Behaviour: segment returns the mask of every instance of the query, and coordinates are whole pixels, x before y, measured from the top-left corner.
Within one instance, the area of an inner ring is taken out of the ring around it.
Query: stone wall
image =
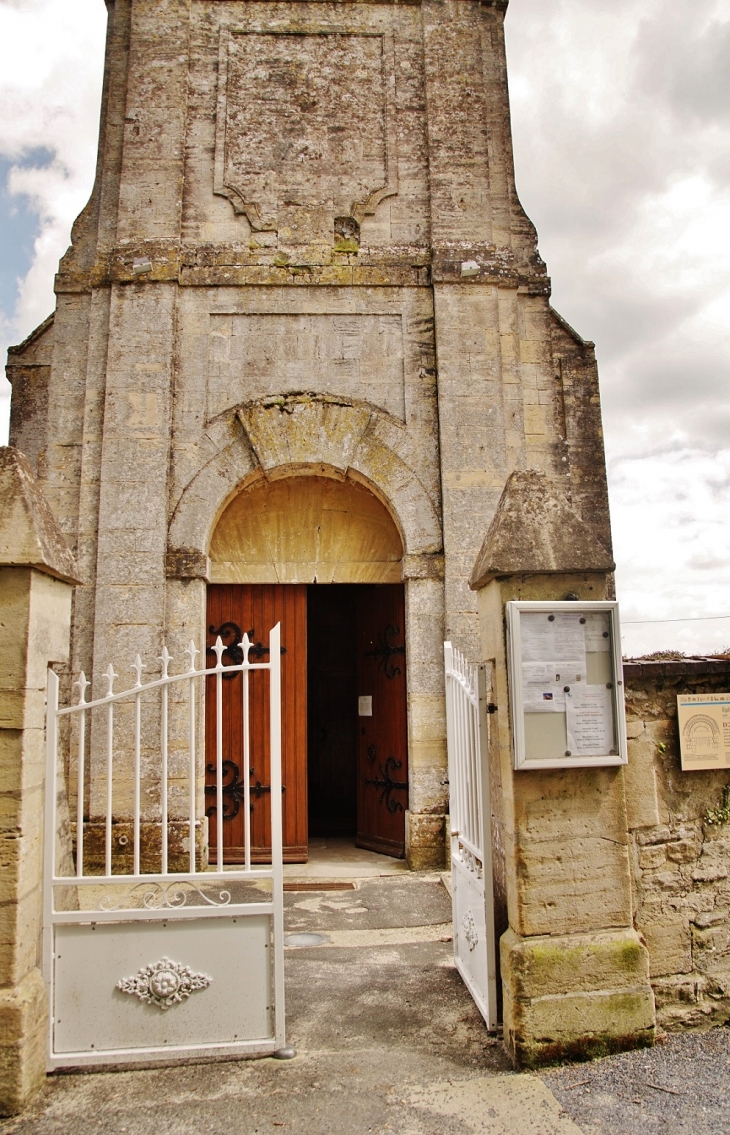
[[[358,482],[387,508],[402,537],[401,577],[405,584],[411,757],[409,838],[413,865],[442,863],[446,765],[442,643],[448,636],[472,658],[478,650],[477,602],[467,578],[508,477],[517,469],[538,468],[592,530],[611,558],[595,352],[550,308],[550,281],[514,183],[504,31],[507,0],[416,0],[376,3],[114,0],[109,20],[96,182],[58,271],[55,316],[8,356],[13,385],[11,437],[27,454],[80,569],[72,617],[70,671],[88,673],[96,693],[110,660],[141,654],[149,666],[166,644],[175,656],[204,633],[212,533],[223,510],[256,480],[311,475]]]
[[[23,452],[35,474],[42,478],[46,472],[45,453],[47,444],[46,431],[48,415],[48,392],[53,350],[53,315],[50,315],[20,346],[8,348],[7,376],[12,385],[12,411],[9,444]]]
[[[689,659],[680,661],[627,663],[624,668],[630,761],[625,773],[636,928],[648,947],[658,1026],[670,1030],[706,1028],[730,1018],[730,824],[708,824],[707,813],[722,803],[723,787],[730,782],[730,770],[681,771],[676,695],[721,692],[730,689],[730,660]]]
[[[72,586],[77,568],[24,455],[13,447],[0,447],[0,1116],[20,1112],[44,1083],[48,1017],[46,992],[40,967],[41,955],[45,755],[44,735],[47,668],[68,660]],[[67,826],[62,819],[58,831],[57,855]],[[61,798],[58,817],[67,815]]]

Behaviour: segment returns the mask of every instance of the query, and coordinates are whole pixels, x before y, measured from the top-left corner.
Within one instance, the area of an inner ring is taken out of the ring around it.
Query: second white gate
[[[492,865],[491,814],[489,792],[487,699],[486,667],[473,666],[447,641],[444,645],[445,663],[448,762],[450,795],[450,832],[454,953],[456,966],[490,1030],[497,1028],[496,961]]]
[[[280,634],[278,625],[270,633],[270,662],[249,663],[249,638],[243,636],[241,664],[223,667],[221,638],[216,641],[216,666],[196,670],[194,644],[188,647],[189,668],[169,675],[170,655],[163,649],[161,677],[142,685],[142,660],[135,662],[136,684],[121,693],[113,693],[114,669],[108,666],[106,695],[87,701],[85,675],[80,675],[78,704],[58,706],[58,678],[52,670],[48,676],[45,858],[44,965],[50,1008],[48,1069],[133,1062],[145,1064],[187,1057],[264,1054],[295,1055],[286,1047],[284,1014]],[[222,680],[242,673],[244,753],[249,763],[249,675],[252,670],[268,671],[272,865],[251,866],[248,776],[244,781],[246,820],[245,865],[224,869],[222,823],[209,857],[202,813],[201,765],[198,755],[206,678],[212,680],[216,719],[215,798],[218,817],[223,815],[224,768]]]

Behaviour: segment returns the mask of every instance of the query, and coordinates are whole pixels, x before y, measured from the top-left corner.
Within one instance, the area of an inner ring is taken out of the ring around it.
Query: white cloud
[[[4,356],[8,344],[21,340],[51,312],[54,306],[53,281],[58,262],[69,244],[71,225],[91,192],[96,156],[106,14],[102,0],[0,0],[0,154],[15,163],[8,178],[10,194],[25,194],[39,218],[30,271],[20,283],[15,309],[0,313],[0,350]],[[6,437],[10,389],[3,378],[0,383],[0,437]],[[52,156],[51,163],[33,161],[33,153],[42,149]]]
[[[613,521],[618,587],[624,621],[624,649],[628,653],[671,647],[687,651],[721,649],[730,645],[730,620],[716,617],[730,614],[730,528],[726,523],[730,469],[730,447],[712,454],[681,445],[672,450],[661,450],[652,454],[618,458],[611,463],[610,476],[613,503]],[[659,624],[633,624],[633,620],[686,618],[712,616],[708,621]]]
[[[507,28],[518,190],[540,234],[540,245],[553,279],[555,307],[587,338],[596,339],[600,366],[620,595],[627,620],[730,612],[730,547],[724,534],[730,494],[730,406],[728,402],[730,288],[730,0],[511,0]],[[0,153],[15,162],[9,188],[31,199],[40,219],[32,264],[21,285],[16,310],[0,314],[0,347],[27,334],[53,308],[52,275],[67,245],[71,222],[89,197],[95,158],[105,19],[103,0],[0,0]],[[627,626],[627,647],[632,651],[670,645],[704,651],[730,642],[729,622]],[[27,168],[27,153],[43,147],[54,155],[50,165]]]
[[[730,0],[643,0],[641,6],[627,0],[512,0],[507,21],[518,190],[540,234],[540,245],[553,280],[555,307],[586,337],[597,343],[618,574],[617,585],[626,620],[730,613],[730,542],[724,534],[730,499],[730,404],[728,398],[730,363],[730,113],[726,80],[730,69]],[[626,625],[625,646],[631,653],[673,646],[688,651],[707,651],[730,643],[729,621]]]

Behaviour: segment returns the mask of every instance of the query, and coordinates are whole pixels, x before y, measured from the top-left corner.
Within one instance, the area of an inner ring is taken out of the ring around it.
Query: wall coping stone
[[[639,681],[662,677],[670,678],[685,677],[700,678],[704,676],[726,674],[730,675],[730,659],[702,657],[671,660],[631,660],[623,663],[624,681]]]
[[[554,484],[538,469],[514,471],[507,480],[494,517],[483,543],[468,583],[472,590],[479,590],[496,577],[532,574],[563,574],[576,572],[605,573],[615,570],[615,563],[589,526],[565,501],[565,489]]]
[[[31,567],[39,571],[72,584],[80,583],[75,559],[24,454],[14,446],[0,447],[0,566]]]

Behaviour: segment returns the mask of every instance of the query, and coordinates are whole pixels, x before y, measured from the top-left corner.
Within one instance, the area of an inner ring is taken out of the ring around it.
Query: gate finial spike
[[[222,641],[221,637],[219,634],[213,648],[217,658],[216,666],[217,668],[222,667],[222,655],[226,648]]]
[[[114,671],[112,663],[110,662],[106,671],[103,677],[108,684],[108,689],[106,695],[107,698],[113,696],[113,681],[120,676]]]
[[[162,677],[167,679],[169,665],[172,660],[172,657],[169,653],[166,644],[163,647],[161,655],[157,659],[161,661],[163,670]]]
[[[248,664],[249,659],[248,655],[252,644],[247,633],[245,632],[239,645],[243,652],[243,664]]]
[[[76,687],[79,687],[79,700],[78,704],[84,704],[86,701],[85,692],[90,683],[86,678],[84,671],[81,671],[78,680],[72,684]]]
[[[137,654],[134,663],[131,668],[136,672],[136,681],[135,686],[137,687],[141,686],[141,674],[143,669],[147,667],[142,662],[139,654]]]
[[[195,658],[200,652],[195,646],[194,641],[191,639],[188,646],[184,652],[190,659],[189,673],[196,673]]]

